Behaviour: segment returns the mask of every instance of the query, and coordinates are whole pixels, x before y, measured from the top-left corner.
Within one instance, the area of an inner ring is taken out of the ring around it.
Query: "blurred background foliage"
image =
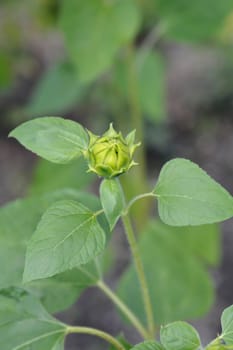
[[[94,0],[83,2],[75,0],[66,1],[58,0],[23,0],[19,1],[1,1],[0,42],[0,77],[1,101],[8,96],[12,96],[17,88],[23,88],[24,84],[29,85],[20,100],[15,102],[8,114],[1,118],[6,123],[19,123],[14,112],[19,108],[21,113],[16,113],[19,119],[55,114],[64,115],[76,110],[82,114],[92,115],[91,124],[94,118],[101,124],[100,118],[115,119],[124,123],[130,118],[130,90],[129,65],[133,62],[136,87],[141,111],[146,119],[153,123],[164,123],[168,116],[166,96],[166,67],[169,48],[174,44],[193,46],[194,50],[214,49],[213,56],[217,53],[225,56],[221,74],[232,66],[233,17],[232,0],[212,1],[214,0],[197,1],[190,3],[184,0],[124,0]],[[218,93],[229,94],[230,86],[217,86]],[[107,122],[102,120],[103,125]]]
[[[102,133],[111,121],[126,134],[130,129],[137,128],[137,138],[145,143],[138,155],[140,166],[132,174],[129,181],[124,179],[128,196],[145,191],[154,179],[162,163],[173,156],[181,155],[187,157],[191,154],[193,130],[203,136],[208,151],[208,134],[213,133],[225,115],[233,115],[233,0],[196,0],[192,2],[185,0],[31,0],[1,0],[0,12],[0,134],[4,136],[14,127],[22,122],[35,117],[57,115],[77,120],[96,133]],[[148,273],[158,323],[167,322],[180,318],[184,319],[199,317],[208,311],[213,301],[214,290],[206,267],[218,265],[220,258],[220,234],[217,226],[178,230],[153,221],[145,228],[150,203],[144,203],[135,209],[137,230],[146,232],[140,236],[140,244]],[[51,191],[58,191],[68,187],[80,190],[93,183],[93,177],[85,174],[86,165],[80,161],[65,167],[38,160],[29,178],[30,184],[26,192],[31,197],[37,195],[42,196]],[[138,298],[134,273],[129,265],[119,285],[119,292],[138,314],[143,317]],[[24,248],[19,250],[4,239],[10,224],[3,212],[0,216],[0,236],[3,252],[7,246],[8,255],[19,264],[18,269],[22,272]],[[18,205],[13,206],[14,216],[26,217],[30,211],[28,207],[26,211]],[[10,175],[9,179],[23,186],[24,182]],[[180,151],[180,147],[187,146],[187,136],[192,138],[185,151]],[[20,235],[21,225],[11,228]],[[2,283],[4,287],[16,281]],[[181,139],[181,145],[173,144]],[[14,259],[16,249],[18,253]]]

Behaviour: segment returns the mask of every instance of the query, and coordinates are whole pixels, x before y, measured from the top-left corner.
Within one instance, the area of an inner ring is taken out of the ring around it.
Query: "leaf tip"
[[[13,129],[8,135],[8,138],[15,138],[15,130],[17,129]]]
[[[33,277],[33,276],[27,268],[27,266],[26,264],[23,274],[22,281],[23,285],[24,285],[36,279],[36,278]]]

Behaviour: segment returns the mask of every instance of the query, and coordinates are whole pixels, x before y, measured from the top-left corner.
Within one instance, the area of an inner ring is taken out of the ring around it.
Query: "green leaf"
[[[114,1],[96,0],[82,1],[71,0],[62,2],[62,7],[60,21],[60,26],[64,32],[66,45],[71,56],[72,61],[77,68],[79,77],[81,81],[89,81],[93,80],[110,67],[115,55],[119,49],[133,38],[137,31],[140,23],[140,13],[138,8],[133,0],[124,0]]]
[[[51,317],[41,305],[36,298],[31,295],[25,290],[18,288],[11,288],[0,291],[0,348],[6,350],[32,349],[33,350],[64,350],[64,345],[65,332],[66,330],[65,325]]]
[[[142,54],[137,56],[138,68],[139,90],[142,109],[145,114],[150,120],[155,121],[160,121],[164,118],[166,113],[165,100],[165,67],[163,59],[159,54],[154,52],[145,54],[145,58]]]
[[[27,114],[33,116],[50,115],[54,115],[62,113],[66,111],[74,105],[78,103],[82,97],[84,92],[83,86],[81,85],[73,66],[68,63],[61,62],[57,64],[51,68],[50,68],[43,74],[34,90],[30,100],[29,104],[26,109]]]
[[[223,25],[224,20],[233,9],[232,0],[212,1],[214,0],[197,0],[192,2],[188,2],[184,0],[157,0],[155,7],[155,16],[160,18],[162,23],[165,27],[167,36],[174,38],[178,40],[193,41],[197,42],[204,41],[216,38]]]
[[[24,274],[24,281],[27,282],[34,280],[53,276],[59,273],[87,263],[92,260],[104,250],[105,244],[105,235],[103,230],[97,221],[96,214],[83,205],[77,202],[64,200],[55,203],[45,212],[40,221],[34,234],[29,242],[27,250]]]
[[[205,314],[209,309],[213,301],[214,291],[211,280],[206,270],[206,263],[202,264],[195,248],[191,251],[191,246],[186,249],[185,242],[183,243],[179,237],[179,229],[165,225],[159,222],[151,222],[145,231],[140,235],[139,246],[148,283],[155,319],[157,324],[164,324],[175,321],[179,319],[183,320],[197,318]],[[146,322],[142,300],[136,274],[133,265],[130,265],[121,278],[118,290],[120,296],[142,321]],[[190,226],[187,231],[187,235],[192,234]],[[205,233],[203,230],[203,241],[205,238]]]
[[[32,234],[34,232],[43,212],[55,201],[63,199],[79,200],[93,210],[98,210],[100,207],[99,201],[95,196],[73,190],[63,190],[54,192],[49,194],[16,201],[6,205],[0,209],[0,273],[1,277],[0,282],[0,289],[14,285],[21,286],[23,273],[26,250],[26,245]],[[27,287],[41,299],[43,303],[50,312],[56,312],[64,310],[73,304],[83,290],[87,287],[94,284],[96,280],[92,279],[85,274],[84,270],[98,278],[94,267],[88,265],[82,266],[82,271],[78,269],[74,269],[50,278],[29,283]]]
[[[31,183],[29,187],[29,195],[39,195],[57,190],[59,190],[70,187],[72,188],[81,189],[85,188],[92,182],[94,177],[91,173],[87,173],[87,166],[86,162],[82,157],[73,162],[65,165],[61,164],[62,165],[49,162],[43,159],[39,159],[36,166]]]
[[[233,198],[221,185],[216,182],[204,171],[197,165],[188,160],[177,158],[166,163],[163,167],[159,176],[158,182],[154,190],[155,195],[158,197],[158,206],[160,218],[167,224],[175,226],[200,225],[222,221],[233,216]]]
[[[165,350],[163,346],[159,343],[154,341],[147,341],[143,342],[139,344],[138,344],[131,348],[131,350]]]
[[[167,325],[163,327],[161,327],[160,336],[161,342],[165,348],[167,350],[195,350],[199,349],[200,345],[200,340],[199,336],[197,332],[192,326],[185,322],[178,321]]]
[[[86,265],[81,269],[76,268],[59,274],[51,278],[48,278],[31,282],[26,285],[29,290],[40,299],[42,303],[49,312],[54,313],[65,310],[69,307],[78,299],[81,294],[87,287],[95,285],[99,277],[96,271],[96,269],[93,263],[91,263]]]
[[[83,150],[87,149],[88,145],[88,137],[87,133],[81,125],[76,122],[57,117],[42,117],[44,118],[39,118],[23,123],[11,132],[9,136],[17,139],[25,147],[43,158],[55,163],[65,164],[81,156]]]
[[[112,230],[120,217],[123,209],[124,207],[124,200],[122,190],[120,185],[116,179],[110,180],[106,179],[102,181],[100,188],[100,197],[103,208],[111,229]]]
[[[222,335],[221,336],[228,345],[233,345],[233,305],[224,310],[221,317],[222,333]]]

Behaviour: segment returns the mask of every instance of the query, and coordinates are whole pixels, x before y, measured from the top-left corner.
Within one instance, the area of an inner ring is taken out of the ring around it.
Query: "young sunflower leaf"
[[[161,327],[160,336],[161,342],[165,348],[167,350],[195,350],[199,349],[200,345],[200,340],[199,336],[197,332],[192,326],[185,322],[179,321],[175,322],[167,325],[163,327]]]
[[[225,220],[233,216],[233,197],[219,184],[215,181],[204,171],[197,165],[189,160],[177,158],[166,163],[162,169],[156,186],[154,192],[158,199],[158,206],[160,218],[168,225],[179,226],[197,225],[208,224]]]
[[[45,212],[40,221],[34,234],[29,242],[26,255],[26,260],[24,274],[24,281],[27,282],[34,280],[53,276],[59,273],[87,263],[92,260],[102,252],[105,246],[105,234],[97,220],[96,214],[83,205],[77,202],[64,200],[55,203]]]
[[[41,118],[37,118],[24,123],[19,126],[8,135],[17,139],[25,148],[50,161],[56,163],[65,164],[81,156],[83,150],[87,149],[88,145],[88,134],[82,126],[76,122],[58,117],[45,117]]]
[[[102,181],[100,188],[100,197],[103,208],[111,229],[112,230],[120,217],[124,206],[124,200],[121,188],[119,184],[116,180],[117,179],[110,180],[112,179],[106,179]]]

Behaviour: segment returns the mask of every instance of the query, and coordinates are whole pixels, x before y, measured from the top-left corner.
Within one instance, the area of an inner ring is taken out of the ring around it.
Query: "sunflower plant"
[[[196,164],[186,159],[177,158],[169,161],[162,168],[156,183],[149,192],[137,194],[127,201],[121,182],[121,176],[130,176],[131,169],[136,163],[133,158],[141,144],[135,140],[135,131],[131,132],[125,137],[110,124],[108,130],[98,137],[77,122],[57,117],[43,117],[26,122],[11,132],[10,136],[15,138],[26,148],[51,162],[65,164],[83,157],[87,164],[87,171],[95,173],[100,180],[99,199],[87,193],[81,194],[68,191],[58,194],[24,202],[24,211],[35,209],[35,229],[26,234],[28,222],[24,223],[24,236],[16,238],[23,244],[26,240],[25,263],[21,279],[11,279],[12,284],[0,290],[0,340],[1,350],[63,350],[66,336],[72,333],[87,334],[102,338],[110,345],[109,349],[124,350],[194,350],[203,349],[214,350],[233,349],[233,305],[224,310],[221,317],[222,333],[208,345],[203,346],[196,330],[189,324],[183,321],[161,317],[159,308],[154,299],[154,289],[150,288],[152,280],[158,278],[159,270],[154,271],[153,266],[148,264],[149,248],[154,252],[154,265],[159,252],[156,248],[160,238],[156,238],[145,250],[146,232],[143,238],[144,244],[138,242],[135,225],[131,221],[131,209],[136,202],[148,198],[157,202],[160,219],[159,228],[163,233],[164,225],[192,228],[223,221],[233,216],[233,198],[227,191]],[[127,342],[127,335],[116,337],[102,330],[81,325],[72,326],[61,322],[50,314],[69,304],[68,291],[73,290],[73,302],[83,290],[94,284],[110,299],[139,334],[142,342],[134,345]],[[101,269],[101,262],[119,220],[121,220],[131,253],[133,266],[123,284],[127,286],[136,278],[138,284],[133,284],[137,307],[132,307],[133,298],[128,289],[113,291],[105,281]],[[20,203],[18,202],[0,214],[7,217],[9,211],[15,215],[13,219],[16,228],[21,225],[22,214],[19,210]],[[56,304],[61,285],[67,287],[66,298],[62,296]],[[185,299],[178,303],[178,314],[180,318]],[[169,305],[168,294],[164,293],[164,304]],[[166,234],[159,236],[166,243]],[[188,297],[187,305],[192,303],[192,299]],[[143,309],[143,317],[139,311]],[[166,323],[164,320],[175,321]],[[183,245],[183,250],[189,249]],[[168,283],[167,290],[171,287]]]

